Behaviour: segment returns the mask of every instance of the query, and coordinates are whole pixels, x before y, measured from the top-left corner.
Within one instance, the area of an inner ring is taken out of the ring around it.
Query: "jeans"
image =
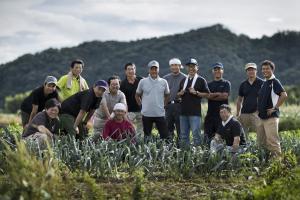
[[[199,116],[186,116],[180,115],[180,120],[181,136],[180,138],[181,142],[180,142],[182,146],[189,146],[190,144],[190,130],[192,131],[193,139],[194,146],[199,146],[201,143],[201,117]]]

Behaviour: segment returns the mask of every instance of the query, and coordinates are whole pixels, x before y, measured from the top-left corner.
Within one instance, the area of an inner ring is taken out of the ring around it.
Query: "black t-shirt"
[[[208,83],[208,87],[211,93],[219,92],[224,93],[228,93],[229,95],[231,88],[231,84],[228,80],[222,79],[221,80],[215,81],[215,80]],[[207,115],[212,116],[217,116],[218,118],[219,114],[220,106],[223,104],[228,104],[228,98],[227,100],[219,101],[212,100],[208,100],[208,106]]]
[[[46,96],[44,94],[44,85],[33,90],[29,96],[24,99],[21,105],[21,109],[22,111],[27,113],[30,114],[32,110],[32,104],[37,105],[38,105],[38,112],[40,112],[44,109],[46,101],[52,98],[56,98],[58,101],[58,94],[56,90],[52,93]]]
[[[77,117],[77,116],[81,109],[87,112],[91,112],[90,111],[98,108],[100,104],[100,102],[102,98],[100,96],[99,98],[95,96],[95,94],[92,87],[90,89],[79,92],[71,96],[64,101],[63,102],[61,108],[61,113],[63,114],[67,114]]]
[[[232,119],[224,126],[221,124],[217,132],[225,141],[227,146],[232,146],[234,141],[234,137],[239,136],[240,136],[240,145],[244,145],[246,144],[245,140],[245,136],[244,131],[239,121],[234,118],[230,118]]]
[[[188,81],[186,89],[184,94],[181,98],[181,115],[190,116],[201,116],[201,100],[202,98],[190,93],[189,92],[189,88],[191,87],[193,80],[193,78]],[[195,83],[194,88],[196,91],[204,93],[209,93],[209,91],[206,80],[203,77],[199,76],[198,77]],[[180,84],[180,88],[179,91],[183,89],[184,83],[186,79],[183,79]]]
[[[126,77],[124,80],[123,79],[120,85],[120,90],[125,94],[126,98],[126,100],[128,108],[128,112],[139,112],[141,111],[141,107],[137,104],[135,97],[137,87],[139,82],[142,78],[137,76],[133,84],[129,83]]]
[[[242,97],[243,97],[243,103],[241,111],[241,113],[253,113],[257,111],[257,103],[258,93],[261,88],[264,81],[261,79],[257,77],[253,83],[251,85],[248,80],[248,79],[241,83],[240,87],[239,88],[239,96]]]
[[[37,128],[35,127],[33,127],[33,125],[40,126],[38,125],[43,125],[53,134],[59,135],[59,123],[58,119],[51,119],[45,111],[40,112],[36,115],[34,117],[30,123],[29,122],[28,128],[26,128],[22,135],[23,138],[27,137],[35,133],[39,132]]]
[[[259,112],[258,116],[262,119],[266,119],[274,117],[279,117],[280,112],[278,111],[272,113],[271,116],[268,116],[267,114],[267,110],[274,107],[272,99],[272,88],[276,95],[280,95],[280,93],[285,91],[283,87],[278,79],[274,78],[275,79],[268,80],[264,82],[258,94],[258,112]],[[275,105],[278,102],[274,102]]]

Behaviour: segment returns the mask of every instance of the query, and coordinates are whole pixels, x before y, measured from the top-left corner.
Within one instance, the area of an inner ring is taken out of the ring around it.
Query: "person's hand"
[[[182,91],[178,92],[179,97],[180,96],[184,95],[185,91],[184,90],[180,90]]]
[[[272,109],[267,109],[267,114],[268,116],[273,115],[271,114],[277,111],[278,110],[274,108],[270,108]]]
[[[197,91],[193,88],[189,88],[189,92],[192,94],[196,95],[197,93]]]
[[[39,125],[38,127],[37,125],[37,130],[41,133],[46,133],[47,132],[47,128],[45,126],[41,125]]]
[[[237,152],[239,145],[233,144],[232,146],[232,150],[233,152]]]
[[[78,126],[74,127],[76,126],[72,127],[75,129],[77,135],[78,133],[79,135],[79,130]]]

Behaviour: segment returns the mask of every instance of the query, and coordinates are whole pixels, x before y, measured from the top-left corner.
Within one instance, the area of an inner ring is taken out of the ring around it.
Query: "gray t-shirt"
[[[187,77],[186,76],[184,73],[180,72],[179,74],[175,75],[172,73],[170,73],[164,76],[163,78],[166,80],[167,80],[169,86],[170,92],[170,101],[172,101],[176,100],[176,97],[180,87],[180,82]]]
[[[116,95],[112,95],[108,89],[107,91],[105,91],[102,97],[101,104],[100,102],[100,106],[95,112],[95,116],[99,118],[106,119],[106,116],[102,108],[103,105],[106,104],[110,113],[112,113],[113,109],[115,105],[115,104],[120,103],[125,103],[123,104],[127,105],[125,94],[121,91],[119,89]]]
[[[143,116],[150,117],[164,117],[165,115],[164,102],[164,98],[165,94],[170,94],[170,92],[168,84],[166,80],[162,78],[158,77],[157,79],[153,80],[150,76],[150,75],[146,78],[142,79],[139,83],[136,93],[141,94],[142,96],[142,108],[141,112]]]

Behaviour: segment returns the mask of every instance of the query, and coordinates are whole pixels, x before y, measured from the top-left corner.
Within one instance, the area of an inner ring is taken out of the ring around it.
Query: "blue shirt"
[[[215,81],[215,80],[208,83],[208,86],[211,93],[219,92],[224,93],[228,93],[229,95],[231,88],[231,84],[228,80],[222,79],[221,80]],[[218,116],[219,118],[219,114],[220,106],[223,104],[228,104],[228,97],[227,99],[222,101],[208,100],[208,106],[207,115],[212,116]]]
[[[268,80],[267,80],[264,82],[258,94],[258,112],[259,112],[258,116],[262,119],[266,119],[274,117],[279,117],[279,111],[278,109],[275,113],[274,111],[269,117],[267,114],[267,109],[273,108],[276,105],[273,105],[271,94],[273,88],[274,93],[278,95],[280,95],[280,93],[285,91],[279,80],[275,78],[272,79]],[[278,102],[274,102],[275,104]]]
[[[264,81],[261,79],[257,77],[253,83],[251,85],[250,83],[248,80],[248,79],[241,83],[240,87],[239,88],[239,96],[242,97],[243,97],[243,103],[241,111],[241,113],[253,113],[257,111],[257,105],[258,93],[262,86]]]

